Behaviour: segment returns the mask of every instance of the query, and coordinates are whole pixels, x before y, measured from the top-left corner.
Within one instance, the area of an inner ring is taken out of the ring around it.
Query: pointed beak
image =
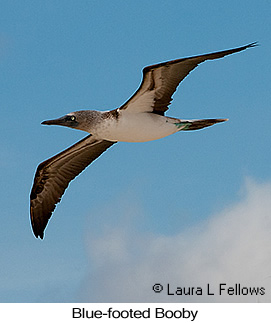
[[[48,120],[41,122],[41,124],[46,125],[57,125],[66,126],[67,124],[66,116],[59,118],[58,119]]]

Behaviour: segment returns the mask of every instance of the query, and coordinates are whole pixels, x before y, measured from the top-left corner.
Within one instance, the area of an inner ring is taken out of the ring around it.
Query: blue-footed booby
[[[181,131],[188,131],[201,129],[228,120],[226,119],[212,119],[190,120],[176,118],[165,116],[175,91],[181,81],[195,68],[204,61],[218,59],[231,54],[239,52],[257,45],[256,43],[252,43],[237,48],[169,61],[143,68],[143,79],[137,91],[120,107],[110,111],[100,111],[86,110],[73,112],[54,120],[42,121],[43,125],[59,125],[82,130],[90,134],[70,147],[38,165],[35,176],[30,196],[30,211],[32,227],[35,236],[43,239],[44,231],[49,220],[56,206],[70,182],[78,175],[92,162],[111,146],[119,141],[128,142],[144,142],[159,139]]]

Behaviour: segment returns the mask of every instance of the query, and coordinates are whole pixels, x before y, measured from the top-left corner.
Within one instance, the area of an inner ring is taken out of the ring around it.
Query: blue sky
[[[152,1],[2,1],[0,13],[1,123],[1,144],[0,163],[1,167],[0,288],[0,302],[149,301],[177,301],[151,292],[152,283],[172,281],[175,285],[203,284],[214,279],[215,283],[221,280],[254,285],[271,275],[270,248],[270,200],[271,171],[270,130],[271,110],[270,23],[271,5],[269,1],[164,1],[160,0]],[[205,63],[192,72],[181,85],[176,93],[168,115],[183,118],[229,118],[229,122],[196,132],[182,132],[154,142],[133,144],[121,143],[114,146],[93,164],[72,183],[57,207],[45,233],[45,240],[34,239],[29,222],[29,196],[36,165],[85,136],[82,132],[65,128],[40,126],[41,121],[54,118],[75,110],[86,109],[108,110],[120,106],[137,88],[141,80],[141,71],[144,66],[171,59],[241,46],[258,40],[260,46],[219,60]],[[207,299],[199,298],[191,301],[229,301],[223,298]],[[230,301],[241,301],[236,297]]]

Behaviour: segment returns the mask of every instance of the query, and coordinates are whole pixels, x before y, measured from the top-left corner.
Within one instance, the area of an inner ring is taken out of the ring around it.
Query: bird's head
[[[92,127],[98,122],[101,117],[101,112],[92,110],[80,110],[82,111],[77,111],[69,113],[66,115],[62,117],[56,119],[43,121],[41,124],[46,125],[55,125],[64,126],[90,132]]]

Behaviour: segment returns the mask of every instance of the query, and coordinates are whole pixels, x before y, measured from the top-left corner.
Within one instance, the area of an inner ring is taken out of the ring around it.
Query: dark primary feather
[[[51,158],[41,163],[38,167],[35,176],[33,185],[30,196],[30,212],[33,231],[36,237],[40,237],[42,240],[44,230],[58,202],[60,202],[61,197],[71,181],[89,165],[93,161],[97,158],[107,149],[114,144],[114,142],[103,140],[97,140],[91,135],[89,135],[70,147]]]
[[[128,101],[126,101],[119,109],[129,109],[129,104],[133,103],[142,95],[149,91],[153,91],[153,97],[152,112],[162,115],[167,110],[172,98],[172,96],[179,84],[189,73],[201,63],[208,60],[218,59],[231,54],[239,52],[251,47],[257,46],[256,42],[237,48],[191,57],[178,59],[161,63],[154,65],[148,66],[143,69],[143,78],[139,88]]]

